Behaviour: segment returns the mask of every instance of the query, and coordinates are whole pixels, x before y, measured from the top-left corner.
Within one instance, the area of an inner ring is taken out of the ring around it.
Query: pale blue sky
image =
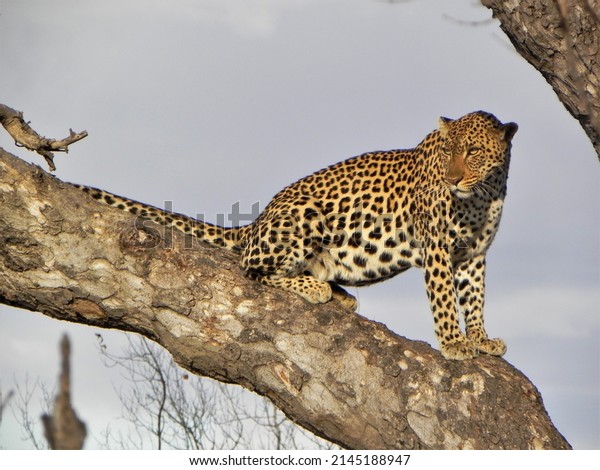
[[[0,0],[0,102],[24,111],[39,132],[61,138],[69,128],[89,130],[89,138],[73,146],[70,155],[56,157],[60,179],[92,185],[159,206],[171,200],[175,211],[203,215],[211,222],[238,200],[244,213],[257,201],[264,207],[272,195],[292,181],[332,163],[369,150],[413,147],[436,126],[438,116],[457,117],[480,108],[494,113],[500,120],[517,122],[521,128],[515,137],[508,195],[500,231],[488,257],[486,320],[488,332],[508,342],[507,360],[525,373],[540,390],[555,425],[576,448],[600,448],[599,253],[600,200],[598,162],[589,140],[540,75],[516,53],[495,22],[472,28],[446,19],[485,20],[491,13],[474,1],[425,0],[393,4],[376,0],[228,0],[134,1]],[[95,351],[95,329],[51,321],[38,314],[0,307],[0,387],[5,391],[25,374],[54,381],[60,332],[71,332],[75,351],[75,403],[96,433],[121,412],[109,373],[104,370]],[[363,315],[385,323],[398,334],[436,344],[420,271],[412,270],[380,285],[356,290]],[[10,448],[22,446],[6,419],[0,428],[0,446]],[[0,132],[0,145],[28,160],[43,164],[38,157],[15,148],[6,134]],[[118,344],[118,335],[102,332]]]

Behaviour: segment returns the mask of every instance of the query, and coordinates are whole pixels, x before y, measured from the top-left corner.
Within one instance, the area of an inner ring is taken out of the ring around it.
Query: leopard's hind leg
[[[322,214],[319,201],[309,196],[295,195],[294,197],[274,199],[255,222],[245,238],[241,262],[242,267],[250,277],[264,284],[296,293],[311,303],[324,303],[332,299],[332,289],[327,279],[318,279],[310,273],[310,266],[314,264],[315,259],[323,254],[329,232]]]

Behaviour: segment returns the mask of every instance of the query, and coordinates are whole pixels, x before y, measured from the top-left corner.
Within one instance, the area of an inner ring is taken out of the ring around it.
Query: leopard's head
[[[503,124],[492,114],[478,110],[455,120],[443,117],[439,121],[439,131],[442,139],[438,156],[443,164],[443,181],[454,195],[460,198],[467,198],[478,192],[488,192],[499,185],[504,186],[507,175],[510,156],[511,141],[518,128],[517,124],[511,122]]]

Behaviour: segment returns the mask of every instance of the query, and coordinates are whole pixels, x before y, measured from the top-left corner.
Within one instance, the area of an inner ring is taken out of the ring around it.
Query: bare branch
[[[140,442],[147,441],[139,430],[145,430],[152,440],[150,444],[155,448],[194,449],[279,448],[296,448],[301,431],[271,404],[260,397],[249,400],[241,394],[242,390],[197,377],[191,377],[172,362],[163,349],[143,338],[129,339],[129,346],[125,352],[117,355],[109,352],[102,342],[100,351],[105,364],[125,371],[124,378],[130,384],[118,392],[125,411],[124,418],[135,427]],[[254,401],[260,403],[258,413],[250,417],[245,410]],[[317,448],[325,448],[324,443],[313,437],[303,441]],[[120,445],[112,436],[105,434],[107,448],[113,443]]]
[[[88,136],[87,131],[76,133],[70,129],[70,133],[68,137],[60,140],[50,139],[40,135],[24,120],[23,113],[15,110],[5,105],[0,104],[0,122],[6,130],[14,139],[17,146],[25,147],[29,150],[34,151],[43,156],[49,167],[50,171],[54,171],[56,168],[53,160],[54,156],[52,152],[68,152],[68,146]]]
[[[23,438],[31,443],[35,449],[47,449],[37,432],[36,427],[39,423],[37,416],[33,417],[31,413],[31,403],[37,389],[43,387],[37,379],[31,387],[28,375],[26,375],[23,383],[16,385],[16,403],[11,406],[13,415],[20,424],[23,434]],[[51,404],[42,399],[42,409],[47,410]]]

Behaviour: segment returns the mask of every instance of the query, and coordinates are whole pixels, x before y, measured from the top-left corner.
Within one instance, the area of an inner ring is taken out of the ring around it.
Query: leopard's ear
[[[438,128],[442,136],[445,137],[447,136],[449,125],[449,123],[453,122],[453,119],[441,116],[438,120]]]
[[[508,122],[510,123],[502,124],[499,128],[503,140],[508,143],[511,141],[518,129],[518,125],[517,124],[513,122]]]

